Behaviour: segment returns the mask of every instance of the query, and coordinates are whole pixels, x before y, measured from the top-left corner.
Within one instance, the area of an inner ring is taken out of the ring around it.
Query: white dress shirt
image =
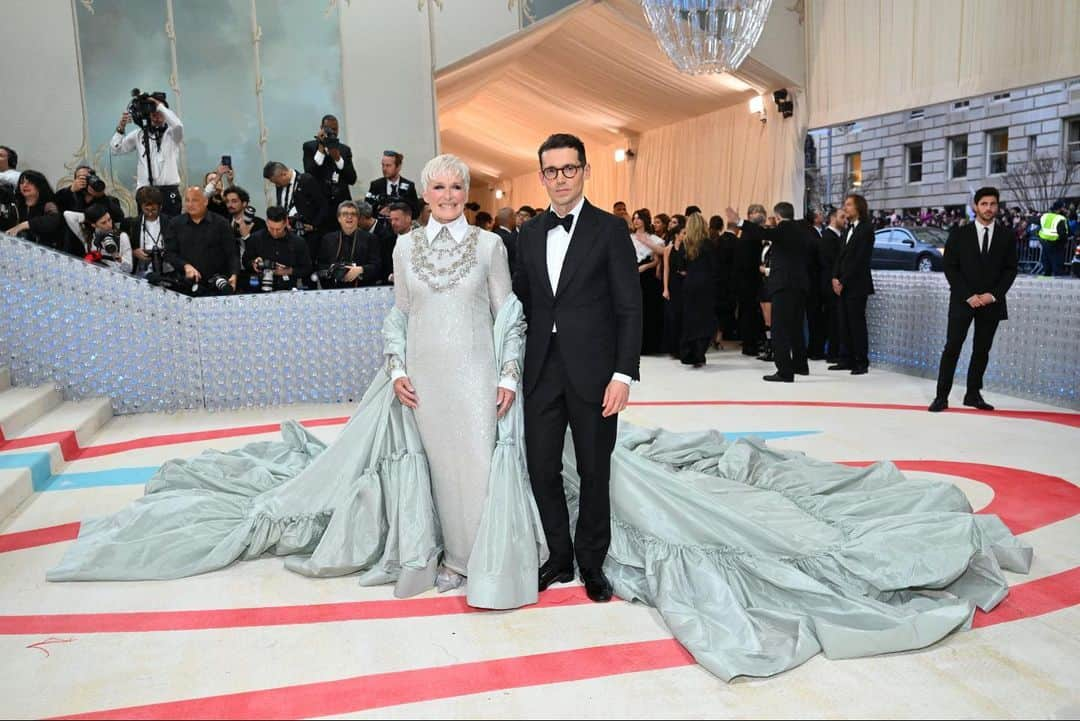
[[[183,138],[183,126],[179,117],[170,109],[161,104],[158,109],[164,116],[168,125],[161,139],[160,146],[153,138],[149,139],[150,158],[155,186],[180,185],[179,167],[180,145]],[[113,154],[124,154],[137,151],[140,157],[137,167],[137,180],[136,187],[142,187],[150,184],[141,135],[143,129],[137,128],[126,135],[116,132],[110,143]]]
[[[572,237],[578,223],[585,200],[583,195],[570,212],[574,216],[569,233],[560,225],[553,228],[547,232],[547,253],[546,257],[549,279],[553,294],[557,293],[560,277]],[[633,382],[630,376],[615,372],[612,379],[619,381],[629,386]],[[550,211],[560,218],[566,217],[557,213],[552,206]],[[552,333],[557,333],[557,325],[553,322]]]
[[[976,217],[975,222],[977,241],[977,247],[981,255],[982,247],[984,231],[989,230],[989,239],[987,249],[987,253],[991,247],[992,249],[994,235],[995,223],[991,222],[989,225],[985,225]],[[992,294],[988,293],[995,303],[997,298]]]
[[[163,242],[160,215],[157,219],[151,220],[142,219],[142,231],[140,235],[141,245],[143,250],[148,251],[157,246],[163,246]]]
[[[15,169],[10,169],[6,171],[0,171],[0,183],[5,183],[16,186],[21,175],[21,172]]]
[[[432,242],[445,226],[456,243],[461,244],[469,231],[470,226],[464,214],[449,223],[443,224],[437,221],[434,216],[430,217],[428,222],[424,229],[428,242]],[[498,387],[517,393],[518,388],[518,382],[511,377],[500,378]],[[402,377],[407,377],[407,372],[401,368],[394,368],[391,373],[391,383]],[[500,237],[499,242],[503,242]],[[401,237],[408,234],[402,234]],[[400,282],[408,282],[404,280]]]
[[[854,220],[851,224],[848,229],[847,233],[845,235],[844,240],[845,246],[852,236],[856,227],[862,221],[858,220]]]

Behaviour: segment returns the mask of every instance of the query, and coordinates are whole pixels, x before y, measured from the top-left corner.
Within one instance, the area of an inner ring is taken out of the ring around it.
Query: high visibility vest
[[[1050,242],[1055,242],[1059,240],[1059,235],[1057,230],[1058,224],[1067,220],[1064,216],[1051,212],[1042,214],[1040,222],[1041,226],[1038,235],[1041,239]]]

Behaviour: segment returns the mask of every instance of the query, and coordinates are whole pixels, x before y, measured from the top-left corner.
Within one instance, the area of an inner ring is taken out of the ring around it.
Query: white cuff
[[[518,391],[518,382],[514,378],[508,377],[504,377],[499,381],[498,387],[508,390],[516,394]]]
[[[335,164],[338,170],[339,169],[340,170],[344,168],[344,157],[341,157]]]
[[[322,166],[326,157],[325,154],[317,150],[314,156],[314,161],[316,165]]]
[[[407,377],[407,374],[404,369],[396,368],[391,371],[390,377],[392,383],[400,378]]]
[[[613,373],[612,380],[617,381],[623,383],[629,387],[633,384],[633,380],[630,376],[620,373]]]

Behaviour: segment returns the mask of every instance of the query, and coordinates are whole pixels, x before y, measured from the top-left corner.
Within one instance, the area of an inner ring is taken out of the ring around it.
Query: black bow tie
[[[568,214],[564,217],[560,218],[553,212],[549,212],[545,219],[545,231],[549,231],[559,226],[563,227],[567,233],[569,233],[573,224],[574,214]]]

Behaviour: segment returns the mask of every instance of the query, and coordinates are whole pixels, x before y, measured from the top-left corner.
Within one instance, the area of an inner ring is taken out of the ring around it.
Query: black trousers
[[[611,532],[609,487],[611,458],[617,437],[617,416],[602,418],[602,403],[583,400],[571,386],[559,348],[557,334],[553,334],[537,383],[525,399],[524,412],[528,470],[550,552],[550,563],[563,567],[569,566],[575,557],[581,569],[600,569],[607,554]],[[568,424],[572,435],[580,483],[579,511],[573,542],[570,533],[570,522],[562,476],[564,441]]]
[[[740,290],[737,296],[738,304],[738,325],[743,353],[749,355],[756,355],[762,339],[764,326],[759,303],[759,293],[757,287],[749,290]]]
[[[839,299],[839,322],[840,334],[845,350],[844,358],[854,368],[865,368],[869,367],[868,352],[868,335],[866,319],[866,309],[868,296],[842,293]]]
[[[828,322],[827,305],[828,299],[824,297],[815,289],[809,292],[806,297],[806,316],[809,339],[807,346],[808,355],[815,357],[822,357],[825,353],[825,348],[828,336]]]
[[[974,333],[973,346],[967,376],[967,392],[971,394],[981,390],[992,344],[1000,320],[999,309],[991,306],[975,310],[965,303],[951,301],[949,306],[946,343],[940,361],[937,388],[937,397],[947,399],[951,390],[958,360],[970,326],[974,323]]]
[[[825,355],[828,360],[839,360],[843,355],[843,345],[840,318],[840,298],[830,288],[827,293],[822,296],[824,304],[827,331]]]
[[[802,370],[807,368],[807,352],[803,330],[803,318],[805,314],[805,291],[797,289],[786,288],[775,291],[772,296],[772,337],[774,360],[779,374],[786,377],[792,377],[795,370]]]

